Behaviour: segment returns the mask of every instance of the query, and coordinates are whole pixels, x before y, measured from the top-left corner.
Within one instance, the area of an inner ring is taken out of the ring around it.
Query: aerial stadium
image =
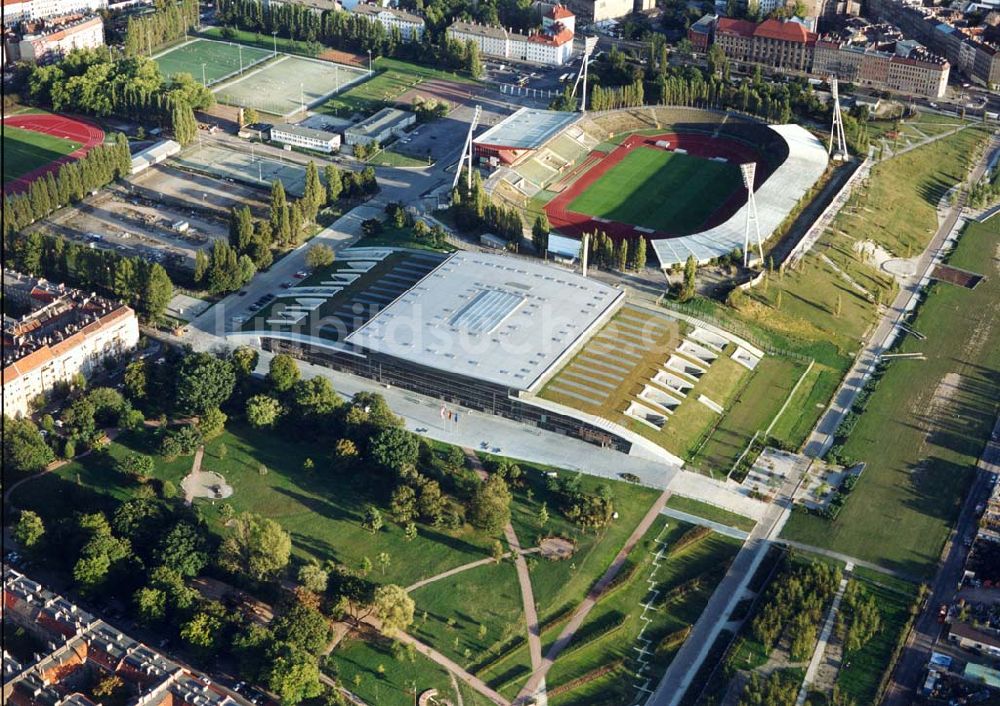
[[[528,215],[545,212],[554,231],[571,237],[602,230],[613,238],[645,237],[651,244],[662,268],[667,269],[685,262],[690,255],[703,264],[744,246],[749,215],[754,215],[762,243],[772,236],[827,170],[828,154],[822,142],[798,125],[768,125],[746,117],[723,112],[684,108],[651,107],[586,114],[521,109],[474,140],[474,153],[495,169],[486,185],[494,197],[521,207]],[[750,204],[740,165],[754,164],[753,184],[755,208]]]
[[[514,260],[506,256],[460,251],[450,255],[357,246],[340,252],[339,260],[276,294],[273,301],[228,336],[234,344],[247,343],[486,413],[505,417],[649,459],[680,465],[692,441],[717,424],[744,380],[752,374],[764,353],[735,336],[693,320],[627,301],[624,290],[539,262]]]

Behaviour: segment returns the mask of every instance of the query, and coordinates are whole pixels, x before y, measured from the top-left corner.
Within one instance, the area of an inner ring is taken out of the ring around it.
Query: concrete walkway
[[[918,584],[925,580],[924,578],[896,570],[839,552],[795,541],[780,538],[775,540],[776,543],[806,552],[821,555],[844,562],[844,563],[859,566],[903,580]]]
[[[525,706],[531,703],[533,697],[546,677],[557,657],[569,644],[606,589],[621,571],[631,551],[648,530],[663,509],[670,495],[670,491],[664,491],[652,505],[616,556],[606,571],[577,608],[569,621],[550,648],[545,656],[539,669],[535,669],[513,703]]]
[[[734,538],[743,541],[749,537],[749,533],[745,531],[678,510],[670,508],[664,508],[661,512],[663,515],[691,524],[707,527],[720,534]]]
[[[434,582],[445,579],[460,573],[479,567],[497,563],[497,560],[492,557],[488,557],[483,559],[467,563],[436,575],[416,582],[405,588],[406,592],[412,592]],[[505,559],[509,557],[510,553],[503,553],[501,559]]]

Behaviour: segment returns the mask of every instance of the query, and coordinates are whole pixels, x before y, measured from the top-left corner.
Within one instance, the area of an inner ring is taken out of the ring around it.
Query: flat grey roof
[[[277,124],[272,126],[271,130],[285,133],[305,138],[319,140],[325,142],[332,140],[338,139],[339,136],[332,132],[290,124]]]
[[[825,172],[828,162],[827,148],[815,137],[801,126],[788,124],[768,126],[783,138],[789,147],[788,157],[755,192],[758,221],[762,241],[766,241],[795,207],[798,202]],[[735,248],[743,248],[746,224],[747,208],[746,203],[724,223],[705,231],[682,237],[652,240],[651,243],[661,267],[665,269],[675,264],[683,264],[691,254],[700,264],[729,253]],[[752,233],[751,252],[756,253],[756,234]]]
[[[514,149],[538,149],[559,132],[578,120],[581,114],[572,112],[539,110],[522,107],[514,113],[476,138],[474,142],[478,144],[504,147]]]
[[[344,131],[358,134],[367,135],[380,132],[408,119],[414,115],[411,112],[393,108],[384,108],[371,116]]]
[[[586,340],[625,297],[623,291],[564,270],[503,255],[457,252],[346,339],[347,343],[424,366],[522,390],[530,390],[578,341]]]

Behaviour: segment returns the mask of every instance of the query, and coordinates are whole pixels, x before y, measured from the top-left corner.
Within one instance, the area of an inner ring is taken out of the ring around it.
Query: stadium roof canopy
[[[766,241],[794,209],[798,202],[825,172],[828,162],[827,149],[817,138],[798,125],[789,124],[768,126],[783,138],[789,147],[788,157],[755,192],[758,221],[762,240]],[[747,214],[746,203],[736,213],[723,223],[711,229],[683,237],[658,239],[651,242],[661,267],[665,269],[675,264],[683,264],[691,254],[700,264],[727,254],[737,247],[743,249]],[[752,232],[751,242],[754,252],[756,236]]]
[[[531,109],[522,107],[514,113],[473,140],[477,144],[512,149],[538,149],[562,130],[580,118],[580,113]]]
[[[549,266],[498,255],[457,252],[346,339],[347,343],[448,373],[466,376],[522,390],[531,390],[540,385],[547,372],[564,362],[617,308],[625,292],[596,281]]]

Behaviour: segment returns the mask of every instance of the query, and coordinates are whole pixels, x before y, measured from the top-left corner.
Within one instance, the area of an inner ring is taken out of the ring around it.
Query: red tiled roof
[[[718,21],[717,32],[729,34],[733,34],[746,37],[752,37],[756,26],[752,21],[728,18],[720,18]]]
[[[537,43],[548,44],[559,46],[573,40],[574,34],[568,30],[563,29],[554,35],[549,35],[537,33],[528,37],[529,41]]]
[[[549,16],[554,19],[557,20],[575,17],[576,16],[563,5],[558,4],[550,11]]]
[[[760,24],[754,32],[754,36],[786,41],[801,43],[805,43],[811,40],[815,41],[817,35],[808,31],[803,25],[797,22],[791,21],[782,22],[774,19],[769,19]]]

